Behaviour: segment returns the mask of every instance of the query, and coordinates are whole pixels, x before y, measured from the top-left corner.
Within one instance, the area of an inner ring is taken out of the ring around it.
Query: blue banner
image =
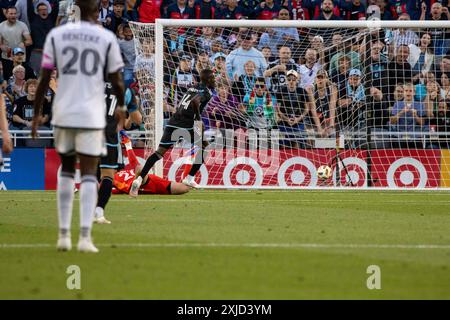
[[[0,190],[45,190],[45,149],[37,148],[17,148],[9,155],[3,155],[4,165],[0,172]]]

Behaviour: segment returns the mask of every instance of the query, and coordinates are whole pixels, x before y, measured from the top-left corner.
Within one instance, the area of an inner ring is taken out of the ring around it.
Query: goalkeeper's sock
[[[103,209],[105,208],[111,196],[111,194],[113,186],[113,180],[111,177],[105,176],[101,181],[100,187],[98,193],[97,207],[99,207]]]
[[[61,172],[58,177],[57,188],[57,199],[58,215],[59,229],[61,234],[66,234],[70,231],[71,223],[73,204],[74,192],[75,185],[74,174],[66,172]]]
[[[80,192],[80,217],[81,237],[89,237],[92,226],[97,199],[98,192],[97,187],[97,181],[94,175],[85,175],[81,177]]]
[[[150,170],[154,165],[154,164],[162,158],[162,155],[157,152],[154,152],[146,161],[146,162],[140,174],[140,176],[143,180],[145,178]]]
[[[136,168],[136,166],[140,164],[135,154],[133,149],[126,149],[127,156],[130,164],[132,168]]]

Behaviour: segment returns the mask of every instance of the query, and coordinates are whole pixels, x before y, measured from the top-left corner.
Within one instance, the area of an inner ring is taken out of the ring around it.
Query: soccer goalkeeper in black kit
[[[203,134],[196,136],[194,130],[194,120],[201,121],[201,114],[212,96],[211,90],[215,88],[215,77],[212,70],[206,69],[201,71],[200,76],[200,84],[194,87],[190,88],[182,98],[177,110],[170,119],[164,131],[158,149],[147,160],[140,174],[133,182],[129,194],[132,197],[137,197],[139,189],[144,178],[157,161],[161,159],[168,150],[182,137],[189,140],[192,144],[198,143],[202,138]],[[198,187],[194,180],[194,176],[201,167],[204,161],[205,150],[207,142],[202,141],[202,150],[197,153],[194,163],[188,175],[183,179],[182,183],[192,187]]]

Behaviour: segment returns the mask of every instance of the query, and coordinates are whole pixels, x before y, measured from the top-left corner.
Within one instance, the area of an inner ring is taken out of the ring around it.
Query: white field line
[[[95,245],[99,247],[122,248],[271,248],[294,249],[310,248],[315,249],[435,249],[450,250],[450,244],[443,245],[435,244],[379,244],[331,244],[309,243],[115,243],[107,244],[101,243]],[[0,245],[0,249],[19,249],[50,248],[55,247],[55,245],[46,243],[22,244],[5,243]]]
[[[320,201],[317,199],[242,199],[196,199],[179,197],[175,198],[155,198],[151,196],[146,196],[144,195],[137,199],[117,198],[112,198],[109,202],[127,202],[131,203],[135,202],[154,203],[215,203],[218,201],[225,201],[229,203],[233,202],[242,203],[314,203],[318,204],[325,203],[355,203],[366,202],[366,199],[321,199]],[[416,201],[406,200],[377,200],[378,203],[391,204],[414,205],[441,205],[450,204],[450,200],[444,200],[432,201],[423,199],[423,201],[415,200]],[[38,199],[0,199],[0,203],[5,202],[34,202],[39,203],[39,201],[56,201],[56,197],[50,197],[46,198],[42,197]]]
[[[432,196],[449,195],[450,191],[450,188],[409,188],[397,189],[381,188],[359,189],[347,187],[347,188],[342,187],[338,188],[334,187],[330,188],[321,187],[309,188],[273,189],[265,189],[257,188],[249,189],[225,187],[216,189],[208,187],[209,188],[202,188],[192,191],[193,193],[204,194],[219,194],[223,195],[240,194],[271,193],[285,193],[314,194],[334,193],[336,194],[349,193],[357,195],[363,194],[364,195],[368,195],[375,191],[378,193],[387,194],[395,196],[411,196],[412,194],[420,196]],[[28,191],[13,190],[9,191],[0,191],[0,196],[5,195],[3,196],[10,195],[19,196],[23,195],[56,194],[56,190],[51,190],[43,191],[45,190]]]

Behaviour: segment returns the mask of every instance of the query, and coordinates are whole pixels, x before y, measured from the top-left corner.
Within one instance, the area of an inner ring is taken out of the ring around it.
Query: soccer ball
[[[326,165],[321,165],[317,170],[317,175],[319,179],[325,180],[330,178],[332,174],[332,171],[330,167]]]

